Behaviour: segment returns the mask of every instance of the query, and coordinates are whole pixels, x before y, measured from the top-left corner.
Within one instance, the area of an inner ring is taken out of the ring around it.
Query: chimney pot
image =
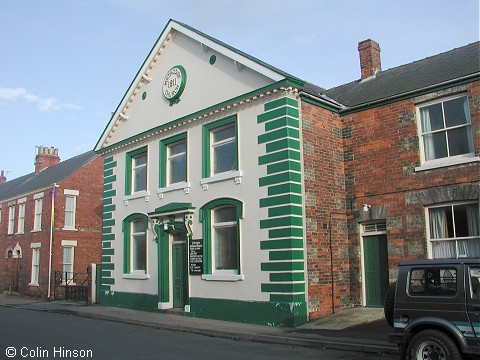
[[[358,43],[358,48],[360,60],[361,76],[361,80],[375,75],[381,71],[380,47],[378,43],[370,39],[368,39]]]
[[[4,170],[1,170],[0,179],[0,184],[2,184],[6,183],[7,179],[5,175],[5,174]]]
[[[58,149],[51,147],[50,148],[43,146],[38,146],[38,151],[35,160],[35,174],[36,174],[48,167],[54,165],[58,164],[60,162],[60,158],[58,155]]]

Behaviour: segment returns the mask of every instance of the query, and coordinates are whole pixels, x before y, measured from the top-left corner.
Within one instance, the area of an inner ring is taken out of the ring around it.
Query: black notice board
[[[203,239],[190,239],[189,244],[189,275],[201,275],[203,271]]]

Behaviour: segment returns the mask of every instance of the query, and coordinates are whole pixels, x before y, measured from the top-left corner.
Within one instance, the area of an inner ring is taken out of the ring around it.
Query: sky
[[[93,149],[125,92],[170,18],[184,23],[294,76],[328,89],[359,79],[358,42],[370,38],[380,43],[382,70],[388,69],[456,48],[479,40],[479,0],[233,0],[0,0],[0,170],[4,170],[9,180],[34,172],[36,146],[57,147],[62,161]]]

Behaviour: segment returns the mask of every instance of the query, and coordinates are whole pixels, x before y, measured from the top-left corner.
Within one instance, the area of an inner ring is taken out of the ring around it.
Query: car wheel
[[[397,283],[395,281],[389,288],[387,291],[384,301],[384,312],[385,318],[388,324],[392,327],[394,326],[394,311],[395,299],[396,287]]]
[[[455,343],[449,336],[442,332],[437,330],[425,330],[420,332],[414,336],[409,345],[407,351],[407,358],[413,360],[461,360],[461,355]]]

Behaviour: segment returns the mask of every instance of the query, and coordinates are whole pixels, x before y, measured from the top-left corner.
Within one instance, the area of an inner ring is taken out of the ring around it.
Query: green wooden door
[[[388,263],[387,240],[386,235],[378,235],[374,236],[367,236],[363,238],[364,259],[365,277],[366,306],[371,307],[379,307],[383,306],[385,294],[388,288]]]
[[[172,246],[172,263],[173,297],[173,308],[183,308],[186,302],[186,285],[187,280],[186,275],[186,264],[185,243],[174,243]]]

